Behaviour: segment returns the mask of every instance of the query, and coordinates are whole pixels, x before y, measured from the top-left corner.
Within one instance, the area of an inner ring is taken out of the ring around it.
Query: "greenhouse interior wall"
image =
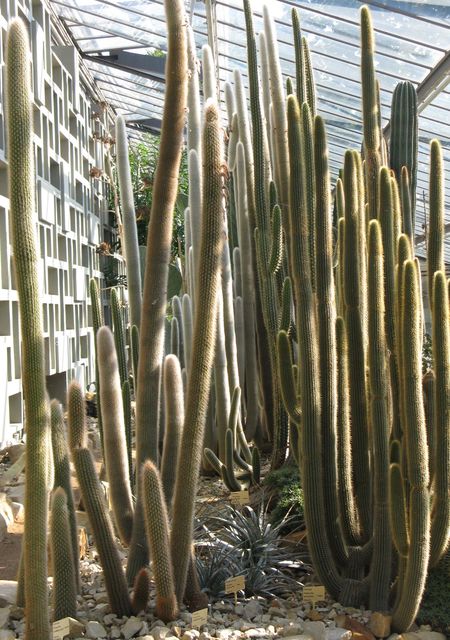
[[[36,177],[35,203],[40,250],[40,269],[47,383],[49,394],[64,402],[68,380],[75,378],[86,388],[94,378],[93,369],[94,346],[88,285],[91,278],[101,281],[101,257],[95,250],[103,239],[112,239],[114,232],[108,212],[108,186],[105,180],[90,178],[91,168],[103,169],[105,150],[104,138],[109,128],[110,115],[97,108],[102,99],[80,67],[79,55],[51,14],[45,2],[2,0],[0,20],[1,59],[0,92],[0,421],[0,446],[22,435],[23,405],[20,362],[19,309],[11,251],[8,216],[7,151],[5,143],[5,75],[4,54],[7,24],[12,17],[19,16],[29,25],[32,47],[32,86],[34,101],[34,142]]]

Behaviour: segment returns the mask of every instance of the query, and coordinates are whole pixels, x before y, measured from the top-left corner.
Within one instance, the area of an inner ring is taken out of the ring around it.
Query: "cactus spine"
[[[47,513],[48,509],[47,470],[50,418],[45,381],[44,346],[42,328],[42,313],[38,277],[38,254],[36,246],[34,215],[34,179],[32,137],[32,107],[30,89],[29,43],[25,25],[19,18],[9,24],[6,47],[8,143],[10,211],[16,280],[19,298],[22,345],[22,381],[24,394],[27,435],[27,472],[25,496],[24,564],[26,615],[26,640],[45,640],[50,637],[48,614],[47,559]]]
[[[51,551],[53,574],[53,612],[55,621],[67,617],[76,617],[76,586],[75,571],[72,553],[72,545],[69,516],[66,494],[62,487],[57,487],[53,493],[51,511]]]
[[[168,509],[170,512],[176,475],[177,463],[184,419],[184,399],[182,378],[180,365],[177,357],[173,355],[169,355],[165,357],[164,366],[164,373],[163,377],[164,385],[165,411],[165,428],[164,443],[161,467],[161,476],[164,494]]]
[[[157,462],[158,448],[160,384],[164,337],[164,315],[167,302],[166,293],[175,201],[178,189],[178,179],[187,97],[187,70],[186,21],[183,2],[179,0],[165,0],[168,41],[168,51],[166,65],[165,101],[161,132],[160,153],[154,183],[151,213],[148,234],[139,351],[146,356],[139,358],[136,406],[136,473],[138,478],[143,462],[148,458]],[[137,482],[138,491],[131,546],[127,569],[128,580],[132,584],[137,573],[147,560],[141,500],[139,482]]]

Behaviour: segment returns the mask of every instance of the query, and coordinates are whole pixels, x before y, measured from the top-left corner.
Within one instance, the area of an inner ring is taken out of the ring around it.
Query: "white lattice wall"
[[[50,395],[63,401],[68,380],[75,377],[85,386],[93,379],[93,339],[88,285],[90,277],[101,278],[99,258],[95,248],[103,239],[111,240],[113,233],[107,211],[107,185],[104,179],[90,179],[91,167],[103,168],[105,145],[99,138],[107,134],[107,112],[94,119],[93,112],[98,112],[93,91],[87,87],[88,80],[80,71],[78,54],[73,46],[67,45],[53,23],[45,2],[30,0],[0,0],[0,312],[0,443],[5,443],[21,432],[23,419],[18,300],[15,285],[10,243],[6,136],[4,98],[5,76],[4,58],[7,24],[9,19],[18,15],[29,25],[32,54],[32,79],[34,102],[34,140],[36,175],[36,222],[41,255],[40,268],[47,382]]]

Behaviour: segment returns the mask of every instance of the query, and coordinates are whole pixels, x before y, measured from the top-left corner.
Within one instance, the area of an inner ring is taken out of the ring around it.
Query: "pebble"
[[[86,637],[93,639],[99,638],[103,638],[107,637],[107,632],[103,626],[99,622],[95,621],[89,621],[86,625]]]
[[[134,616],[133,616],[128,619],[124,625],[121,630],[123,637],[127,640],[137,635],[141,631],[142,627],[142,620]]]

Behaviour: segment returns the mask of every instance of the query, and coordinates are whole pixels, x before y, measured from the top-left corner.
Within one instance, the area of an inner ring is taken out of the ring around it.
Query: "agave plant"
[[[286,543],[281,536],[282,529],[289,525],[290,516],[286,515],[278,524],[272,524],[268,513],[263,508],[258,512],[247,505],[240,511],[228,505],[220,514],[214,514],[197,523],[197,550],[200,551],[199,572],[204,578],[203,588],[212,590],[216,580],[223,587],[224,580],[231,575],[244,575],[246,583],[246,594],[270,597],[286,597],[299,588],[301,577],[310,571],[306,549],[300,549]],[[210,582],[205,581],[208,575]],[[220,590],[217,595],[224,594]]]

